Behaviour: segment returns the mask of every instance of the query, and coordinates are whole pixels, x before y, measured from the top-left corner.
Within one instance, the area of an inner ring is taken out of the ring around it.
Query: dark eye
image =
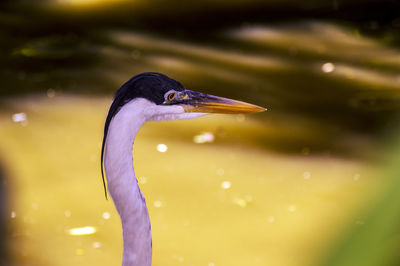
[[[169,94],[168,95],[167,97],[168,101],[172,101],[175,97],[175,93],[173,92]]]

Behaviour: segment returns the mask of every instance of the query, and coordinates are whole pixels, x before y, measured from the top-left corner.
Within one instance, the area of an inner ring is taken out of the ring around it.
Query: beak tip
[[[268,108],[259,106],[257,106],[257,111],[254,112],[264,112],[268,111]]]

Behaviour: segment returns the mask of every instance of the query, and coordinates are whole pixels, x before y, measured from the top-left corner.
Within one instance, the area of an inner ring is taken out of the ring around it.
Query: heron
[[[120,217],[123,234],[123,247],[122,266],[150,266],[152,261],[152,246],[151,225],[145,199],[140,189],[135,175],[133,163],[133,145],[136,135],[143,124],[148,121],[157,121],[178,120],[195,118],[212,113],[226,113],[230,114],[264,112],[265,108],[244,102],[188,90],[179,82],[163,74],[154,72],[146,72],[133,77],[120,87],[116,92],[105,121],[104,133],[101,154],[101,171],[106,199],[107,197],[107,187],[116,209]]]

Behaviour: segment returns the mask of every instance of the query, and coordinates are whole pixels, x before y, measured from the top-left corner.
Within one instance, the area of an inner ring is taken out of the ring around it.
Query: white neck
[[[146,116],[141,113],[142,109],[139,103],[132,102],[125,105],[121,109],[111,121],[106,142],[104,166],[105,168],[109,192],[114,202],[116,208],[120,216],[123,230],[123,255],[122,266],[150,266],[152,257],[152,244],[150,222],[145,200],[139,188],[133,167],[133,163],[132,152],[134,139],[139,129],[146,120]]]
[[[185,113],[183,108],[178,105],[167,106],[157,105],[145,99],[139,98],[125,104],[111,120],[106,141],[104,163],[109,192],[114,202],[116,208],[120,216],[123,230],[123,266],[150,266],[152,255],[152,244],[150,222],[145,200],[139,188],[133,166],[132,150],[135,137],[141,126],[147,121],[173,120],[194,118],[205,115],[201,113]]]

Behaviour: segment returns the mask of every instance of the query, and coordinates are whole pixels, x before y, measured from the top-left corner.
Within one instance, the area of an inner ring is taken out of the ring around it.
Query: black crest
[[[184,90],[184,87],[179,82],[168,77],[160,73],[150,72],[146,72],[133,77],[119,88],[116,92],[108,113],[105,123],[104,131],[101,154],[101,170],[106,199],[107,197],[107,191],[105,182],[103,165],[105,146],[109,126],[112,119],[125,104],[136,98],[144,98],[157,104],[161,104],[165,101],[164,97],[165,93],[171,90],[180,91]]]

